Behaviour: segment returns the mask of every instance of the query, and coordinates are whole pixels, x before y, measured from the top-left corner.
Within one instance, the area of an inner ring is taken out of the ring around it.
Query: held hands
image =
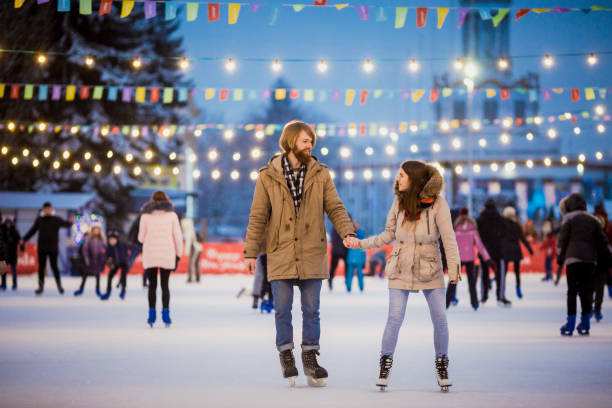
[[[343,244],[348,248],[353,249],[360,249],[360,241],[358,238],[349,236],[343,240]]]
[[[255,273],[256,265],[256,259],[254,258],[247,258],[245,261],[249,274],[253,274]]]

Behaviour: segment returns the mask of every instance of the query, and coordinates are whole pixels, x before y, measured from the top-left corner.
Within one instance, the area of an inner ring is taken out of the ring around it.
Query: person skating
[[[371,249],[381,247],[395,241],[386,269],[389,282],[389,313],[382,341],[379,376],[376,385],[384,389],[388,384],[399,331],[403,321],[410,292],[423,291],[429,310],[434,329],[434,347],[435,351],[434,370],[439,385],[444,392],[452,385],[448,375],[448,342],[449,336],[446,316],[444,275],[439,243],[440,237],[445,251],[451,284],[461,279],[460,270],[460,259],[449,207],[445,199],[440,195],[443,185],[443,177],[435,167],[418,161],[405,161],[400,167],[394,189],[396,197],[388,214],[385,231],[380,234],[364,240],[353,238],[344,239],[349,248]]]
[[[348,249],[347,260],[347,265],[345,273],[345,284],[348,292],[351,293],[353,277],[356,273],[357,276],[359,289],[362,293],[364,289],[364,275],[363,271],[366,261],[366,252],[360,249]],[[359,223],[354,220],[354,225],[356,232],[357,239],[361,239],[365,238],[365,231],[359,227]]]
[[[604,251],[599,251],[597,262],[593,279],[594,301],[592,315],[598,323],[603,319],[602,310],[602,306],[606,281],[610,274],[611,260],[606,257]],[[608,215],[601,203],[595,206],[595,215],[599,220],[607,239],[607,245],[610,245],[610,235],[608,232],[610,228],[610,224],[608,219]]]
[[[478,310],[479,304],[476,289],[477,274],[474,263],[475,260],[474,247],[476,247],[481,258],[485,264],[490,261],[490,257],[478,234],[476,221],[469,216],[468,208],[464,207],[460,210],[459,216],[454,223],[454,229],[462,267],[465,267],[468,281],[470,295],[471,305],[474,310]],[[446,309],[450,305],[456,291],[456,284],[449,283],[446,296]]]
[[[343,244],[343,240],[335,229],[336,228],[332,228],[331,239],[331,260],[329,272],[330,276],[328,280],[329,289],[332,290],[333,288],[333,281],[335,274],[337,268],[340,260],[342,260],[345,268],[345,274],[347,267],[347,260],[348,252],[347,248]]]
[[[485,202],[483,211],[479,215],[477,219],[478,232],[485,247],[491,258],[491,262],[486,263],[481,258],[482,278],[482,289],[481,302],[484,303],[488,300],[488,292],[491,288],[491,284],[489,272],[489,266],[493,269],[495,274],[496,288],[496,292],[498,304],[505,306],[510,306],[511,302],[506,299],[501,293],[501,260],[503,256],[503,251],[502,240],[505,233],[505,223],[504,219],[498,211],[495,200],[489,197]]]
[[[59,271],[57,264],[57,260],[59,251],[58,234],[60,228],[70,228],[73,222],[72,218],[66,221],[56,215],[51,203],[45,201],[41,212],[30,229],[20,242],[21,247],[38,231],[38,238],[37,248],[38,258],[38,288],[35,292],[36,295],[40,295],[44,292],[45,270],[48,257],[53,272],[58,290],[60,294],[64,294]]]
[[[147,323],[152,327],[156,320],[156,302],[157,276],[159,271],[162,293],[162,320],[168,327],[171,323],[169,307],[170,298],[169,279],[171,272],[176,269],[178,262],[183,251],[183,239],[178,217],[168,196],[162,191],[155,191],[148,202],[142,206],[139,226],[138,239],[142,244],[142,260],[149,286],[148,293],[149,312]]]
[[[556,253],[556,248],[557,244],[556,239],[556,235],[557,234],[553,233],[551,221],[548,220],[544,222],[542,228],[542,232],[543,240],[539,250],[540,253],[544,252],[545,260],[545,276],[541,281],[546,281],[553,280],[553,264]]]
[[[3,231],[4,239],[4,244],[6,251],[6,263],[8,268],[11,272],[12,278],[12,290],[17,290],[17,284],[18,280],[17,269],[18,255],[19,243],[21,238],[19,233],[12,218],[6,217],[4,221],[0,226]],[[0,288],[2,290],[6,290],[7,273],[2,273],[2,282]]]
[[[581,318],[576,331],[581,335],[588,335],[590,331],[590,322],[593,300],[593,277],[598,256],[609,259],[610,255],[605,234],[598,219],[587,212],[587,206],[584,197],[577,192],[561,200],[559,206],[563,219],[558,238],[557,262],[560,266],[566,264],[566,278],[568,286],[567,295],[567,322],[560,329],[561,335],[571,336],[575,328],[577,307],[576,302],[576,296],[580,296],[581,308]]]
[[[128,264],[131,254],[139,250],[137,247],[121,240],[119,233],[113,230],[108,235],[108,239],[106,255],[107,264],[109,267],[106,292],[101,297],[102,300],[106,300],[110,297],[112,289],[112,281],[117,272],[120,271],[120,289],[119,297],[123,300],[125,297],[127,282]]]
[[[4,276],[7,272],[6,254],[5,243],[4,232],[2,228],[0,228],[0,274]],[[0,220],[2,219],[2,215],[0,212]]]
[[[500,282],[501,288],[502,298],[505,298],[505,281],[507,273],[509,270],[509,263],[512,262],[514,266],[514,270],[516,277],[516,293],[518,298],[522,299],[523,295],[521,290],[520,271],[520,263],[523,258],[522,250],[520,245],[521,241],[525,246],[530,254],[533,255],[533,249],[523,233],[523,228],[518,218],[514,207],[509,206],[503,209],[503,214],[506,224],[505,233],[503,237],[503,269]]]
[[[188,274],[187,283],[193,282],[193,278],[195,275],[195,281],[199,283],[200,281],[200,267],[199,262],[202,251],[202,245],[198,240],[193,220],[189,218],[183,218],[181,221],[184,239],[185,253],[188,257]]]
[[[93,223],[90,232],[86,238],[82,248],[82,252],[84,260],[84,267],[82,275],[82,280],[79,289],[74,292],[74,296],[81,296],[83,293],[86,281],[89,275],[93,275],[95,279],[95,292],[97,296],[102,297],[100,290],[100,275],[104,270],[106,262],[106,241],[102,233],[101,225],[98,223]]]
[[[328,375],[327,371],[317,363],[320,347],[320,316],[319,309],[322,280],[329,277],[324,213],[326,213],[341,237],[354,236],[355,232],[349,217],[339,197],[327,167],[310,154],[316,142],[316,135],[312,128],[302,121],[291,121],[284,127],[279,143],[284,153],[272,157],[266,166],[261,169],[256,183],[246,236],[244,255],[249,271],[254,272],[266,226],[268,278],[271,282],[275,305],[276,343],[280,359],[283,376],[293,385],[298,374],[293,353],[294,346],[291,308],[293,303],[294,286],[298,286],[301,296],[303,322],[302,339],[302,359],[304,372],[311,386],[323,386]]]

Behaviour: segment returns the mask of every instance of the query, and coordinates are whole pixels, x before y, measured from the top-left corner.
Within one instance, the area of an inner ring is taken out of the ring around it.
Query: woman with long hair
[[[106,258],[105,256],[106,250],[106,241],[104,236],[102,233],[102,228],[100,224],[96,222],[92,224],[90,232],[85,239],[82,249],[82,253],[84,261],[84,267],[82,273],[82,280],[78,290],[74,292],[74,296],[79,296],[83,294],[85,284],[88,276],[92,274],[95,278],[96,284],[96,295],[100,297],[102,296],[100,289],[100,274],[104,271]]]
[[[142,261],[149,283],[148,291],[149,311],[147,323],[152,327],[156,320],[156,300],[157,276],[159,272],[162,292],[162,319],[168,328],[171,323],[169,308],[170,295],[169,288],[169,281],[170,273],[176,268],[183,251],[183,239],[179,219],[169,198],[164,191],[155,191],[148,202],[142,206],[138,236],[138,240],[142,243]]]
[[[439,385],[443,391],[447,391],[452,384],[448,376],[448,342],[449,338],[445,304],[445,284],[439,242],[440,237],[447,259],[450,282],[454,284],[460,279],[460,260],[448,202],[440,195],[443,185],[443,177],[435,167],[419,161],[405,161],[400,167],[394,189],[396,197],[388,214],[385,231],[378,235],[362,240],[350,237],[345,239],[345,244],[350,248],[373,249],[396,241],[386,267],[386,274],[389,280],[389,315],[383,336],[380,363],[380,372],[377,384],[382,390],[387,386],[399,332],[405,314],[407,301],[410,293],[422,290],[428,305],[434,329],[435,373]]]

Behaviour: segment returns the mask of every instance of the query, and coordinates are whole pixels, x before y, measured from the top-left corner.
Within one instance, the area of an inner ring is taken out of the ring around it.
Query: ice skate
[[[123,290],[119,293],[119,297],[123,300],[125,299],[125,290]]]
[[[316,350],[309,350],[307,351],[302,351],[302,358],[304,373],[307,377],[308,381],[308,385],[312,387],[322,387],[326,386],[326,378],[329,376],[326,370],[318,364],[317,357],[320,353]]]
[[[170,327],[170,326],[172,322],[170,318],[169,309],[163,309],[162,312],[162,320],[165,324],[166,327]]]
[[[152,328],[156,320],[156,310],[152,308],[148,310],[150,311],[149,312],[147,322],[150,326]]]
[[[560,330],[561,335],[566,336],[572,336],[575,326],[576,320],[576,316],[568,316],[566,324],[561,327]]]
[[[498,301],[498,306],[502,307],[509,308],[513,305],[512,304],[509,300],[505,299],[501,299],[499,300]]]
[[[74,296],[77,297],[82,295],[83,293],[83,289],[81,289],[83,288],[79,289],[74,292]]]
[[[380,388],[381,392],[385,390],[387,386],[389,381],[389,377],[391,372],[393,359],[387,355],[383,355],[380,359],[380,366],[379,377],[376,383],[376,385]]]
[[[516,289],[516,293],[518,298],[521,299],[523,298],[523,295],[520,287],[517,287]]]
[[[590,321],[591,315],[589,314],[590,315],[585,315],[581,316],[581,320],[576,329],[579,335],[584,336],[585,336],[589,335],[590,327]]]
[[[43,289],[42,288],[38,288],[35,292],[35,295],[38,296],[42,295],[43,291]]]
[[[284,378],[288,379],[289,383],[291,387],[295,386],[295,382],[298,375],[298,371],[295,365],[295,361],[292,350],[287,350],[280,352],[280,359],[283,376]]]
[[[442,356],[435,359],[435,373],[437,380],[442,392],[449,392],[449,387],[453,385],[448,377],[448,365],[449,361],[446,356]]]

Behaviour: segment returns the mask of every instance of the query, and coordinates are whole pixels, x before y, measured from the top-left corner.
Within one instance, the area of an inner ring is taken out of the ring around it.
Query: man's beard
[[[310,161],[311,155],[306,149],[302,150],[299,151],[295,150],[294,149],[294,154],[295,156],[301,164],[306,164]]]

